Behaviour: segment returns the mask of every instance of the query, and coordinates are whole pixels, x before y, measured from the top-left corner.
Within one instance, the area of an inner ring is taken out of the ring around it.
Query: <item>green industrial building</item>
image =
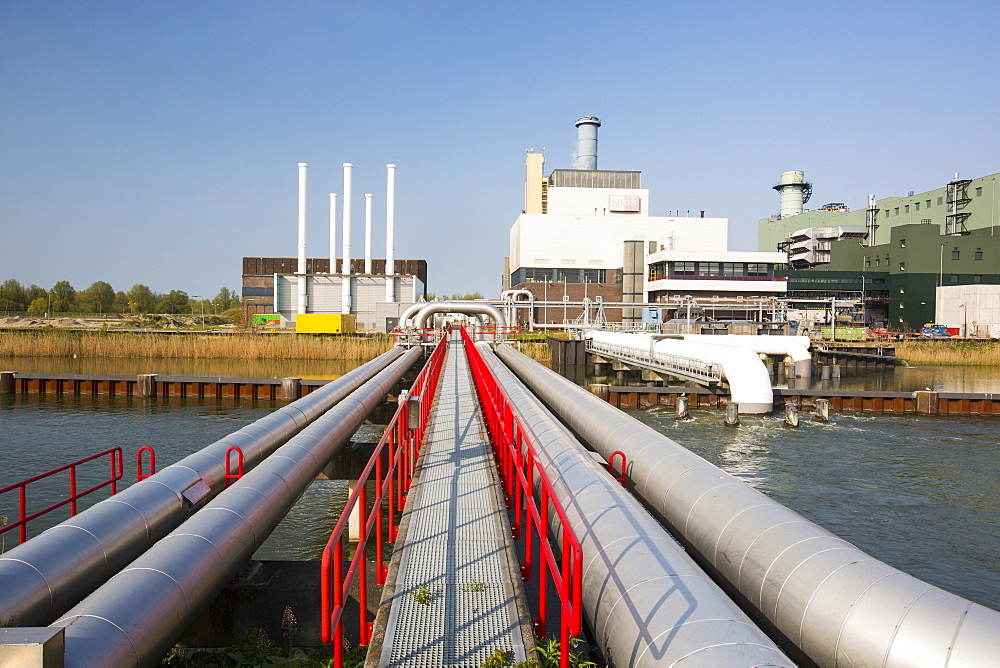
[[[999,173],[975,179],[955,179],[944,187],[903,197],[890,197],[875,201],[869,208],[850,211],[829,204],[824,209],[759,220],[758,250],[790,249],[791,240],[809,237],[802,230],[854,229],[852,238],[813,242],[814,257],[822,257],[822,261],[798,269],[803,263],[789,263],[787,295],[792,299],[859,299],[867,323],[897,331],[913,331],[935,318],[935,290],[937,286],[985,284],[1000,284],[1000,244],[997,181]],[[857,228],[870,232],[873,219],[876,226],[872,241],[857,238]]]

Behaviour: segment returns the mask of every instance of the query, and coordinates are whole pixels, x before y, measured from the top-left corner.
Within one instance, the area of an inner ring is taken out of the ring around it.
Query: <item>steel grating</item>
[[[490,470],[494,465],[480,416],[464,347],[456,336],[449,349],[426,434],[419,476],[410,493],[412,508],[404,544],[398,547],[400,562],[380,662],[380,666],[479,666],[497,650],[513,651],[517,662],[525,659],[507,552],[506,536]]]

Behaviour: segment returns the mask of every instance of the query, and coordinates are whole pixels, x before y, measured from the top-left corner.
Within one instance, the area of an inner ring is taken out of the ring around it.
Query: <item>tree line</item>
[[[104,281],[96,281],[86,288],[78,291],[67,281],[59,281],[48,290],[33,284],[26,287],[15,279],[11,278],[0,284],[0,310],[6,313],[25,313],[29,315],[38,315],[58,313],[89,314],[140,314],[155,313],[166,314],[221,313],[240,306],[240,298],[236,291],[223,286],[215,297],[195,299],[182,290],[172,290],[167,293],[154,292],[144,284],[135,284],[127,291],[115,291],[110,284]]]

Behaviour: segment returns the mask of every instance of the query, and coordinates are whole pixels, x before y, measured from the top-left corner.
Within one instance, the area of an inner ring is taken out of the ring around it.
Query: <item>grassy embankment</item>
[[[320,360],[325,359],[350,360],[369,360],[388,350],[393,345],[390,337],[322,337],[264,334],[240,334],[217,336],[83,332],[46,331],[9,332],[0,334],[0,357],[64,357],[158,359]],[[545,364],[551,359],[546,343],[520,342],[520,350],[527,355]]]
[[[929,340],[927,341],[902,341],[894,344],[896,356],[904,358],[912,365],[992,366],[1000,364],[1000,342],[970,342],[939,340]]]
[[[198,359],[230,359],[253,360],[280,359],[308,360],[329,359],[364,360],[371,359],[389,349],[393,343],[389,337],[319,337],[282,335],[238,334],[222,336],[176,335],[161,334],[72,333],[51,331],[9,332],[0,335],[0,357],[73,357],[156,359],[169,358]]]

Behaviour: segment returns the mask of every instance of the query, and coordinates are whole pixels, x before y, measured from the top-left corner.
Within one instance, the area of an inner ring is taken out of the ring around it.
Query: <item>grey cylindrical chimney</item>
[[[576,157],[574,165],[574,169],[591,170],[597,170],[597,129],[601,124],[599,118],[592,116],[579,117],[575,124],[578,129],[578,135]]]

